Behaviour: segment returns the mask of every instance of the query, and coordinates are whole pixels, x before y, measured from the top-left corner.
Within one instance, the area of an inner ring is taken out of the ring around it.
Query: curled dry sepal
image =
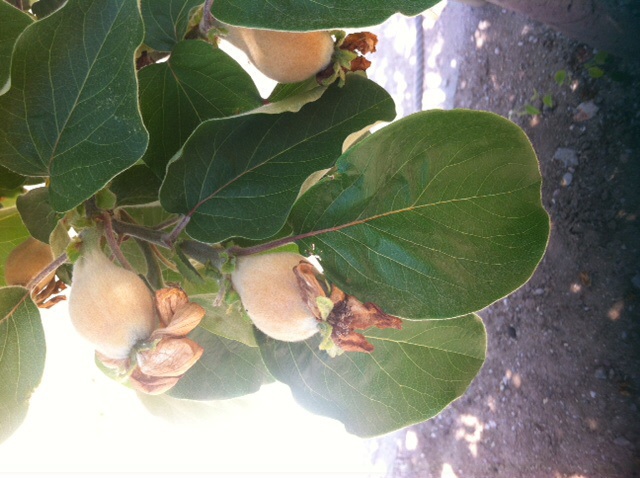
[[[60,295],[66,288],[66,284],[61,280],[53,278],[43,286],[41,285],[32,291],[32,298],[39,308],[48,309],[60,302],[66,300],[66,296]]]
[[[364,32],[352,33],[345,36],[344,32],[337,31],[333,33],[336,37],[336,44],[332,63],[316,75],[317,82],[322,85],[327,86],[338,79],[342,85],[347,72],[366,71],[372,63],[363,56],[375,52],[378,39],[375,34],[368,32]]]
[[[153,395],[164,393],[175,385],[180,379],[198,360],[204,352],[203,348],[192,340],[186,337],[200,323],[206,311],[199,305],[189,301],[185,292],[180,287],[170,287],[156,291],[155,302],[160,324],[152,333],[148,339],[136,346],[128,358],[119,360],[110,358],[97,352],[96,356],[104,366],[115,371],[120,376],[127,377],[132,388]]]
[[[374,350],[374,346],[366,340],[364,336],[354,330],[365,330],[371,327],[401,329],[402,323],[401,319],[384,313],[378,306],[372,303],[364,304],[353,296],[347,294],[337,287],[328,283],[313,265],[305,261],[301,261],[294,269],[303,298],[318,321],[325,326],[320,328],[325,338],[321,345],[332,357],[343,352],[359,352],[370,353]]]

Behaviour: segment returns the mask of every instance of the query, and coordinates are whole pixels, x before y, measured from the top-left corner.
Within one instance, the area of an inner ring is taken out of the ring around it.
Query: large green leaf
[[[260,106],[262,101],[258,91],[251,78],[239,64],[223,51],[203,41],[186,40],[177,44],[168,62],[148,66],[140,71],[140,98],[142,115],[150,136],[149,147],[143,158],[159,177],[164,177],[166,165],[197,126],[204,120],[234,115]]]
[[[10,193],[21,187],[25,182],[26,178],[11,171],[1,166],[0,167],[0,196]]]
[[[49,243],[50,236],[63,215],[55,212],[50,205],[48,188],[43,187],[30,190],[25,194],[18,197],[16,205],[24,223],[33,237],[44,243]]]
[[[50,197],[53,208],[58,211],[69,210],[101,189],[107,182],[142,156],[147,144],[147,135],[141,120],[137,104],[137,86],[133,57],[135,50],[142,40],[143,30],[136,0],[69,0],[65,7],[28,27],[19,38],[15,46],[11,68],[11,90],[0,98],[0,163],[17,173],[29,176],[50,176]]]
[[[65,4],[67,0],[39,0],[32,4],[31,9],[34,14],[40,19],[41,19],[51,14],[60,8]]]
[[[193,237],[204,242],[219,242],[234,236],[256,239],[268,238],[280,230],[304,180],[313,172],[331,166],[340,155],[343,141],[350,133],[378,120],[391,120],[395,115],[393,101],[386,91],[372,81],[353,75],[343,88],[330,87],[318,101],[307,104],[296,113],[268,114],[251,114],[225,119],[208,121],[200,125],[185,144],[179,156],[169,164],[160,195],[161,202],[168,211],[192,215],[186,231]]]
[[[18,37],[26,27],[30,25],[33,21],[30,16],[5,1],[0,1],[0,95],[9,87],[11,57],[14,45]]]
[[[158,200],[158,195],[161,183],[160,179],[156,177],[151,169],[147,166],[143,164],[137,164],[118,175],[112,182],[109,189],[116,195],[118,206],[127,206],[151,203]]]
[[[362,27],[380,24],[396,12],[409,16],[417,15],[436,4],[440,0],[352,0],[348,2],[341,0],[271,0],[267,2],[257,2],[253,0],[216,0],[213,5],[212,12],[217,19],[230,24],[275,30],[287,30],[298,31]]]
[[[472,314],[454,319],[419,321],[403,321],[403,330],[368,330],[364,334],[375,348],[371,354],[352,352],[331,359],[326,352],[318,350],[319,338],[313,338],[305,342],[289,343],[273,340],[258,332],[259,345],[268,369],[276,379],[289,385],[297,401],[310,411],[337,419],[345,424],[347,431],[363,437],[384,434],[431,418],[463,394],[482,366],[485,357],[486,335],[481,319]]]
[[[171,51],[178,42],[182,40],[187,32],[190,14],[193,8],[202,4],[204,0],[141,0],[141,6],[142,16],[145,27],[145,38],[144,43],[150,47],[158,51]]]
[[[39,384],[43,373],[45,358],[45,339],[38,309],[31,300],[27,289],[20,287],[0,288],[0,385],[0,443],[9,436],[19,427],[27,413],[30,398],[33,391]]]
[[[5,285],[5,267],[6,259],[13,249],[26,240],[30,234],[22,221],[20,215],[15,207],[0,209],[0,286]]]
[[[258,348],[249,346],[214,334],[198,326],[189,336],[206,350],[203,355],[196,363],[167,394],[171,397],[195,400],[219,400],[237,397],[256,392],[262,385],[272,380],[264,365]]]
[[[462,110],[422,112],[403,119],[364,139],[348,150],[337,162],[337,171],[321,181],[302,196],[292,211],[291,220],[295,233],[312,235],[300,243],[320,254],[328,277],[347,292],[366,302],[375,302],[390,314],[414,319],[454,317],[479,310],[516,289],[530,277],[544,253],[549,233],[549,219],[541,203],[541,179],[536,156],[526,136],[515,124],[494,114]]]
[[[200,305],[206,310],[206,316],[199,326],[216,335],[239,342],[251,347],[257,347],[257,345],[251,321],[246,317],[240,307],[231,307],[225,304],[219,305],[214,305],[217,298],[217,294],[203,294],[189,297],[191,301]]]

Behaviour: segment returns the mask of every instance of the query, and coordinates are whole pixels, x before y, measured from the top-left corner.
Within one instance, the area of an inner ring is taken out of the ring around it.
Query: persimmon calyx
[[[312,313],[321,324],[320,331],[323,338],[320,348],[327,351],[332,357],[345,352],[358,352],[371,353],[375,347],[360,333],[355,330],[366,330],[372,327],[383,329],[391,328],[396,329],[402,329],[402,319],[386,314],[380,307],[373,303],[364,304],[353,296],[347,294],[334,285],[330,286],[324,277],[309,263],[305,261],[298,264],[294,269],[302,295]],[[327,307],[330,300],[331,307]]]
[[[206,311],[200,305],[190,302],[185,292],[180,287],[169,287],[156,291],[155,302],[159,320],[159,327],[152,332],[148,339],[136,344],[127,358],[115,360],[97,352],[96,356],[115,378],[126,383],[136,390],[153,395],[161,394],[171,389],[200,358],[205,350],[198,344],[185,336],[201,323]]]
[[[316,75],[316,79],[320,85],[327,86],[337,81],[341,87],[344,83],[346,78],[346,74],[350,72],[365,71],[370,67],[371,63],[364,55],[376,52],[376,48],[378,39],[375,34],[368,32],[362,32],[347,34],[342,31],[335,31],[331,33],[336,37],[335,47],[331,63]]]

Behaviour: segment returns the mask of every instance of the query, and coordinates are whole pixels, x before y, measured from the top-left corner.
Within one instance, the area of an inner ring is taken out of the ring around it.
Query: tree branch
[[[41,282],[45,279],[51,274],[55,272],[59,267],[68,262],[69,259],[66,253],[63,253],[51,263],[29,282],[26,286],[26,288],[33,292]]]
[[[213,17],[211,13],[211,10],[214,0],[205,0],[203,8],[203,13],[201,21],[199,27],[200,33],[206,38],[209,31],[212,27],[214,22],[213,21]]]
[[[123,234],[149,242],[165,248],[172,248],[166,241],[167,234],[163,233],[164,232],[149,229],[143,226],[114,219],[112,221],[113,229],[119,234]]]
[[[111,216],[108,212],[102,212],[102,218],[104,225],[105,234],[107,242],[110,248],[120,263],[124,268],[134,272],[134,269],[124,255],[116,238],[114,232]]]

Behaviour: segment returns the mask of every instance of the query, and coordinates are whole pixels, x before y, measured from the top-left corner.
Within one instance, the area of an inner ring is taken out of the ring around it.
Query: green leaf
[[[170,165],[160,193],[161,202],[167,211],[191,214],[191,219],[186,230],[190,236],[204,242],[220,242],[234,236],[256,239],[271,237],[281,229],[302,184],[311,173],[331,166],[340,154],[343,140],[352,132],[378,120],[391,120],[395,115],[393,101],[386,91],[373,82],[358,76],[351,76],[345,86],[329,88],[319,100],[306,105],[297,113],[243,115],[232,118],[207,121],[199,126]]]
[[[14,206],[0,209],[0,286],[5,285],[5,264],[7,258],[14,248],[26,240],[30,235],[27,229],[23,223],[17,210]]]
[[[143,30],[136,0],[69,0],[66,6],[25,29],[15,45],[11,73],[12,88],[0,98],[0,163],[17,173],[29,176],[50,177],[50,197],[52,208],[61,212],[71,209],[104,187],[109,180],[140,158],[146,147],[147,137],[137,106],[137,91],[133,55],[142,38]]]
[[[313,90],[319,87],[317,80],[313,77],[301,82],[284,84],[278,83],[269,96],[268,102],[271,103],[282,101],[305,93],[311,90]]]
[[[382,23],[393,14],[398,13],[408,16],[415,16],[436,4],[439,0],[352,0],[348,2],[341,0],[273,0],[266,2],[257,2],[253,0],[215,0],[212,11],[215,18],[230,24],[264,29],[302,31],[342,28],[365,27]]]
[[[554,104],[553,96],[550,94],[546,94],[542,99],[543,104],[547,107],[550,108],[552,108]]]
[[[154,228],[158,225],[167,221],[170,221],[176,217],[174,214],[168,212],[161,207],[159,203],[155,203],[151,204],[146,204],[143,206],[128,207],[124,208],[129,215],[132,216],[134,222],[141,225]]]
[[[4,441],[20,426],[27,412],[31,395],[40,382],[44,368],[46,343],[38,309],[30,298],[28,290],[21,287],[0,288],[0,384],[0,442]]]
[[[65,4],[67,0],[41,0],[34,3],[31,7],[32,12],[40,19],[41,19],[51,14],[56,11],[60,8]]]
[[[562,86],[565,82],[567,78],[567,74],[566,70],[562,69],[558,71],[557,71],[554,78],[556,83],[560,86]]]
[[[116,196],[118,206],[127,206],[151,203],[158,200],[158,196],[161,182],[148,166],[142,164],[135,165],[118,175],[111,183],[110,189]]]
[[[230,116],[259,107],[263,103],[258,91],[250,77],[237,62],[224,52],[203,41],[188,40],[177,44],[168,62],[148,66],[139,72],[141,112],[146,126],[150,134],[149,147],[143,159],[159,177],[164,177],[166,165],[197,126],[205,120]]]
[[[44,187],[40,187],[31,190],[25,194],[18,197],[16,205],[24,223],[32,236],[42,242],[49,243],[50,236],[63,215],[55,212],[50,205],[48,188]]]
[[[596,79],[603,77],[605,73],[603,69],[597,66],[595,66],[588,68],[589,77]]]
[[[304,194],[293,209],[290,221],[296,234],[311,236],[298,243],[320,255],[325,273],[340,288],[364,302],[374,302],[389,314],[415,319],[453,317],[476,311],[503,297],[528,280],[544,253],[549,232],[549,219],[541,203],[541,179],[536,155],[525,133],[510,121],[490,113],[464,110],[434,111],[415,114],[395,122],[357,143],[338,160],[335,171]]]
[[[266,101],[268,103],[253,112],[258,113],[279,114],[285,112],[298,112],[304,105],[318,100],[326,91],[327,87],[318,85],[314,77],[309,80],[315,82],[315,87],[306,89],[300,89],[282,90],[276,93],[275,97],[277,101],[272,102],[271,97]]]
[[[606,64],[609,59],[609,54],[605,51],[600,51],[594,56],[593,61],[597,65],[602,66]]]
[[[541,111],[536,107],[532,105],[528,104],[526,105],[525,106],[525,113],[530,115],[533,116],[540,115],[541,113]]]
[[[200,305],[206,310],[206,316],[199,326],[214,334],[246,345],[250,347],[257,347],[257,343],[255,337],[252,324],[239,307],[229,306],[225,304],[220,306],[215,306],[213,302],[217,299],[217,294],[203,294],[189,297],[191,301]]]
[[[0,77],[0,94],[3,94],[9,87],[11,58],[15,42],[24,29],[33,22],[32,17],[4,1],[0,1]]]
[[[175,262],[179,273],[189,282],[196,284],[202,284],[206,281],[204,279],[189,260],[179,246],[175,250],[176,253],[174,257]]]
[[[155,50],[160,51],[171,51],[177,43],[183,40],[188,28],[189,21],[192,9],[202,4],[204,0],[141,0],[141,6],[142,16],[145,27],[145,36],[144,43]]]
[[[348,432],[364,437],[384,434],[431,418],[464,393],[482,366],[485,357],[486,335],[481,319],[474,314],[447,320],[403,321],[403,331],[370,329],[363,333],[375,348],[371,354],[348,352],[333,358],[318,348],[321,339],[317,336],[305,342],[288,343],[273,340],[258,332],[259,345],[267,368],[276,379],[290,386],[295,399],[303,406],[312,412],[334,418],[344,423]]]
[[[11,171],[1,166],[0,167],[0,197],[15,190],[21,187],[25,182],[26,178]]]
[[[270,382],[271,378],[265,367],[257,347],[250,347],[241,343],[215,335],[201,327],[198,327],[188,336],[206,350],[203,355],[196,363],[167,394],[172,397],[195,400],[219,400],[233,398],[256,392],[262,384]]]

